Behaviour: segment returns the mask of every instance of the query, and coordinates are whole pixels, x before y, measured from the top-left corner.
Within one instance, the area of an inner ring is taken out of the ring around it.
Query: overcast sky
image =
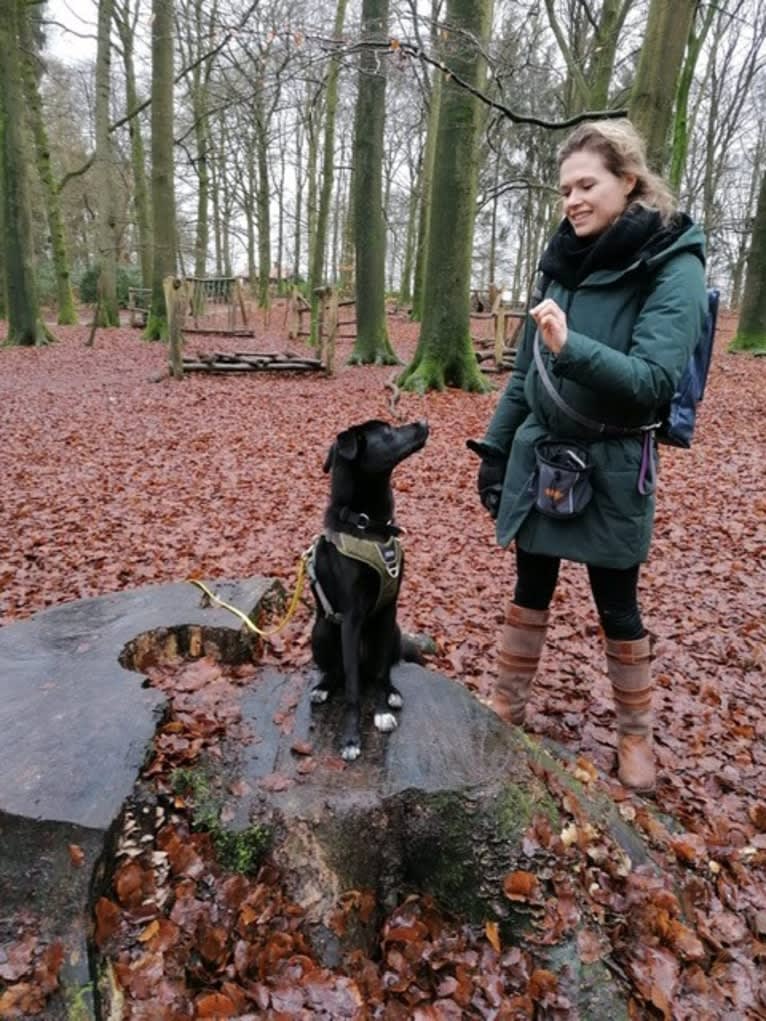
[[[55,22],[65,28],[61,28],[56,25],[48,25],[46,30],[47,48],[56,58],[66,61],[77,61],[95,58],[96,41],[95,43],[97,8],[94,0],[48,0],[45,12],[46,21]]]

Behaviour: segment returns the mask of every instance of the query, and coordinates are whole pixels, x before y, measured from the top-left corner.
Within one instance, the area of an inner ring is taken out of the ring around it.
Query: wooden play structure
[[[516,345],[526,312],[524,308],[512,307],[507,299],[507,292],[492,286],[488,294],[472,291],[470,321],[492,320],[492,337],[474,340],[477,360],[481,363],[483,371],[496,372],[507,371],[513,367]],[[322,362],[333,357],[336,338],[355,338],[355,300],[339,300],[337,288],[330,286],[315,290],[320,299],[319,316],[319,337]],[[285,325],[289,340],[307,340],[310,336],[311,304],[294,286],[285,311]],[[393,314],[399,314],[401,310],[396,305],[386,310]]]
[[[130,287],[128,290],[128,299],[127,310],[129,314],[129,322],[131,327],[146,328],[151,300],[151,288],[137,287]]]
[[[317,356],[299,354],[289,351],[242,350],[236,351],[198,351],[195,355],[183,354],[184,338],[186,334],[208,334],[234,337],[254,335],[248,323],[247,312],[241,288],[236,278],[189,278],[167,277],[164,282],[170,346],[169,356],[170,374],[177,378],[188,372],[200,372],[226,374],[234,372],[273,371],[313,372],[323,371],[329,374],[333,371],[335,325],[327,314],[322,346]]]
[[[337,288],[330,285],[314,290],[319,300],[319,332],[320,346],[330,346],[334,349],[336,338],[356,338],[355,299],[340,300]],[[285,322],[289,339],[294,340],[310,337],[311,305],[298,288],[294,287],[287,304]],[[348,310],[344,319],[339,318],[341,309],[354,310],[349,317]],[[343,331],[343,326],[352,328]]]
[[[230,336],[252,336],[253,332],[249,322],[242,287],[238,277],[187,277],[183,281],[188,305],[184,332],[193,333],[216,334]]]
[[[513,308],[506,297],[507,292],[491,286],[486,300],[476,299],[480,292],[472,292],[472,309],[470,316],[471,321],[493,320],[493,338],[475,340],[476,356],[484,371],[495,372],[507,371],[513,368],[521,328],[526,317],[526,308]],[[490,307],[487,312],[486,308],[488,303]]]

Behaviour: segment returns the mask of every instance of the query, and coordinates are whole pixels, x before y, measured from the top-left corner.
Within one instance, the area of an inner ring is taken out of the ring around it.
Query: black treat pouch
[[[590,501],[592,494],[590,478],[592,467],[588,449],[576,443],[544,440],[535,445],[536,469],[532,484],[535,494],[535,507],[542,513],[557,519],[567,519],[579,516]]]

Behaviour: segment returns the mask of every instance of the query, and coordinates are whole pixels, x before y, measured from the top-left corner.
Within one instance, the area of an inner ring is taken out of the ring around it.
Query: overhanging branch
[[[370,40],[358,42],[346,48],[346,52],[354,52],[369,48],[389,50],[393,53],[403,54],[422,61],[442,71],[448,79],[478,99],[489,108],[497,111],[514,123],[537,126],[549,130],[557,130],[568,129],[588,120],[611,119],[627,117],[628,113],[626,109],[614,110],[585,111],[564,120],[554,121],[531,115],[522,114],[493,99],[484,92],[463,79],[442,61],[431,56],[419,47],[404,41],[395,40],[385,43]]]

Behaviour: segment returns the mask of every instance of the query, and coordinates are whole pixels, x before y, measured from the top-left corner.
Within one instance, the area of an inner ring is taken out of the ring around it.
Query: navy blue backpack
[[[682,376],[677,389],[658,429],[656,435],[658,442],[687,449],[691,447],[695,424],[697,408],[703,397],[712,358],[720,294],[717,289],[709,289],[707,293],[708,301],[708,309],[700,335],[690,360]]]

